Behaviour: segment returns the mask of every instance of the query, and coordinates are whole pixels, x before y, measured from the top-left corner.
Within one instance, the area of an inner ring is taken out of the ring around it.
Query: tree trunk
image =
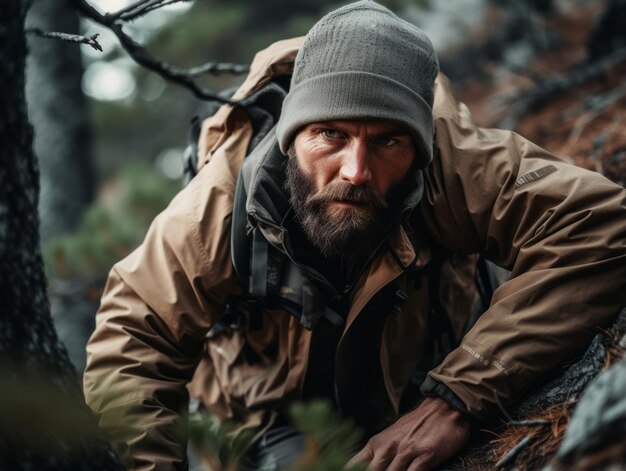
[[[38,170],[32,147],[32,129],[27,118],[24,87],[24,74],[26,54],[24,19],[28,4],[25,0],[3,0],[0,12],[0,151],[0,384],[0,469],[91,470],[121,469],[105,442],[100,439],[93,420],[82,400],[76,377],[63,346],[58,340],[50,318],[39,239],[37,205],[39,193]]]
[[[86,101],[81,89],[81,81],[83,71],[79,47],[60,41],[46,39],[31,35],[28,39],[30,52],[27,62],[27,74],[26,91],[29,115],[35,130],[34,140],[35,152],[39,160],[41,184],[39,207],[41,221],[40,230],[42,243],[53,237],[72,232],[80,222],[85,207],[91,202],[94,192],[93,154]],[[65,1],[35,0],[29,10],[26,22],[27,26],[38,27],[46,31],[54,31],[79,34],[79,23],[77,14]]]
[[[34,128],[34,149],[39,161],[41,190],[39,201],[40,231],[42,246],[51,238],[73,232],[81,221],[85,209],[92,200],[95,186],[92,143],[87,104],[81,88],[83,70],[79,45],[47,39],[32,35],[27,38],[30,50],[27,60],[26,96],[29,116]],[[83,283],[72,280],[72,293],[61,294],[64,280],[52,279],[49,292],[53,322],[59,337],[66,347],[70,358],[77,371],[83,372],[86,361],[85,343],[95,326],[94,318],[97,304],[89,300]],[[45,31],[55,31],[73,34],[79,34],[79,20],[76,11],[65,1],[35,0],[29,9],[26,20],[27,27],[38,27]]]

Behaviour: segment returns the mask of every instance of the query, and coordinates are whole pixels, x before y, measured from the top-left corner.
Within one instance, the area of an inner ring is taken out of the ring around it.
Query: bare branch
[[[186,74],[190,77],[197,77],[206,74],[223,74],[227,73],[234,74],[243,74],[248,72],[249,68],[247,65],[219,62],[208,62],[203,65],[187,69]]]
[[[151,1],[148,1],[145,7],[138,10],[134,14],[129,13],[119,16],[119,19],[125,21],[132,21],[140,17],[145,15],[150,12],[160,8],[166,6],[178,3],[195,1],[193,0],[155,0]]]
[[[138,0],[132,4],[118,11],[113,13],[108,13],[104,15],[114,21],[122,18],[126,15],[132,15],[136,12],[145,8],[156,0]]]
[[[220,96],[214,92],[208,90],[196,83],[190,75],[185,70],[170,65],[151,56],[146,49],[123,32],[121,26],[117,24],[114,24],[109,27],[116,35],[122,46],[136,62],[144,67],[157,73],[167,80],[177,83],[191,90],[198,98],[206,100],[213,100],[235,105],[236,103]]]
[[[159,8],[177,3],[188,2],[195,1],[193,0],[139,0],[131,5],[114,13],[108,13],[104,15],[111,21],[124,21],[129,22],[141,17]]]
[[[223,97],[216,93],[201,86],[195,79],[199,76],[206,73],[217,74],[227,73],[236,74],[242,74],[248,72],[248,67],[235,64],[210,62],[201,66],[189,69],[183,69],[167,63],[152,56],[145,47],[137,42],[123,31],[123,24],[159,7],[179,2],[192,0],[140,0],[125,9],[113,14],[102,14],[86,0],[70,0],[83,15],[108,28],[116,35],[122,47],[136,63],[158,74],[167,80],[180,85],[190,90],[197,98],[230,104],[234,106],[238,103]]]
[[[26,28],[27,32],[44,38],[55,39],[88,45],[101,53],[103,49],[97,40],[99,34],[94,34],[90,36],[86,36],[57,32],[48,32],[36,27]]]

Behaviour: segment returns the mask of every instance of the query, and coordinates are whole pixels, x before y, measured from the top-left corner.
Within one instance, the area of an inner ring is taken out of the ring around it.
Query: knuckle
[[[404,443],[399,445],[397,449],[397,454],[400,456],[412,456],[417,454],[418,450],[418,448],[415,444],[408,442],[409,443]]]
[[[419,445],[415,443],[411,442],[407,442],[402,444],[398,447],[397,454],[398,456],[414,458],[419,458],[419,461],[427,464],[432,463],[436,460],[437,456],[437,451],[436,447],[429,445]]]
[[[435,461],[437,453],[436,454],[436,449],[432,446],[424,446],[426,447],[422,447],[419,451],[419,454],[422,460],[426,463],[431,463]]]
[[[373,449],[380,447],[381,445],[385,443],[385,440],[380,437],[379,435],[375,435],[369,439],[366,445],[366,447]]]
[[[377,436],[373,436],[364,447],[369,450],[372,455],[375,454],[385,459],[392,458],[397,453],[398,445],[396,441]]]
[[[374,452],[374,447],[371,442],[371,440],[366,443],[361,452],[361,454],[363,454],[369,458],[371,458],[373,456]]]

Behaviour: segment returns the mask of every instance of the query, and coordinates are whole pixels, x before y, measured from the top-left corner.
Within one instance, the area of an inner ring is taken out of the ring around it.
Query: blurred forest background
[[[206,115],[219,108],[217,103],[200,100],[187,90],[134,63],[109,30],[82,17],[63,1],[35,0],[27,16],[27,26],[45,30],[90,35],[98,33],[101,50],[28,34],[27,96],[41,178],[40,210],[42,251],[44,255],[52,314],[57,331],[79,373],[84,369],[86,340],[91,332],[103,285],[110,267],[140,243],[151,220],[182,186],[182,156],[193,115]],[[439,55],[442,71],[450,77],[460,97],[469,105],[479,125],[511,128],[576,164],[598,171],[624,186],[626,179],[626,32],[626,1],[618,0],[378,0],[404,18],[420,26],[430,36]],[[304,34],[323,13],[349,2],[326,0],[201,0],[177,2],[127,24],[124,30],[158,58],[181,67],[192,67],[211,61],[248,64],[256,52],[277,40]],[[243,81],[244,75],[223,74],[203,76],[202,84],[215,91],[230,90]],[[116,12],[132,3],[126,0],[90,0],[100,12]]]

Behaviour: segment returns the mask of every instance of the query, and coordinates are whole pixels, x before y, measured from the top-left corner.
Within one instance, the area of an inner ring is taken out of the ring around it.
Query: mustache
[[[334,201],[346,201],[354,203],[368,204],[377,209],[387,209],[387,203],[381,195],[369,185],[362,185],[356,186],[346,182],[335,182],[327,185],[320,191],[307,197],[306,203],[310,206],[321,206]]]

